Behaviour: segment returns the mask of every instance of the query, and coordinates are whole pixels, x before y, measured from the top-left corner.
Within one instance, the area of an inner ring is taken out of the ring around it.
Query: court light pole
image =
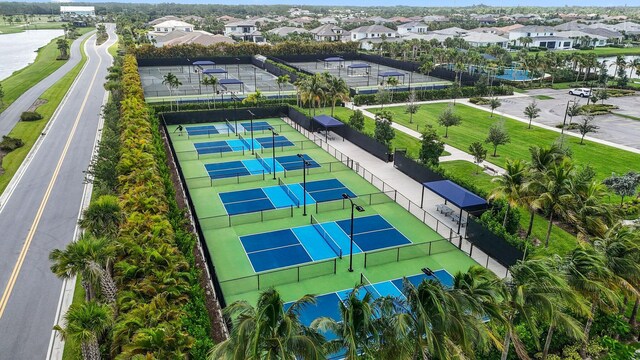
[[[357,210],[359,212],[363,212],[366,210],[361,206],[353,203],[353,201],[349,195],[345,193],[342,194],[343,199],[346,199],[350,201],[351,207],[350,230],[350,259],[348,272],[353,272],[352,262],[353,258],[353,242],[354,220],[354,210]]]
[[[235,58],[235,59],[237,62],[237,67],[238,79],[240,79],[240,72],[239,68],[240,62],[241,61],[240,58]]]
[[[187,58],[188,66],[189,82],[190,84],[191,82],[191,63],[189,58]]]
[[[248,110],[248,112],[251,116],[250,123],[250,128],[251,140],[252,140],[251,144],[251,148],[252,154],[255,154],[254,149],[254,137],[253,124],[253,120],[255,116],[253,112],[250,110]]]
[[[275,146],[275,136],[280,135],[274,131],[276,130],[274,130],[271,126],[269,129],[272,133],[272,152],[273,176],[273,180],[276,180],[276,165]]]
[[[306,173],[307,167],[311,164],[305,159],[303,154],[297,154],[297,158],[298,157],[302,160],[303,168],[303,216],[307,216],[306,207]]]

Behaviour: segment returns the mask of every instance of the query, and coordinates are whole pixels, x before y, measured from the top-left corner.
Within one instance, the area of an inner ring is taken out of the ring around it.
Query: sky
[[[145,3],[164,3],[207,4],[246,5],[246,4],[259,5],[273,5],[278,4],[301,5],[350,6],[394,6],[398,5],[411,6],[437,7],[466,6],[481,4],[492,6],[503,6],[507,7],[518,6],[583,6],[636,6],[640,5],[640,0],[537,0],[533,1],[527,0],[365,0],[250,0],[135,0],[131,1],[119,0],[84,0],[81,2],[122,2]]]

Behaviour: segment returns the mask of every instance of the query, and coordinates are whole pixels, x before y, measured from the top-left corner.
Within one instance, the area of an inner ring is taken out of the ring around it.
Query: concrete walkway
[[[451,228],[454,234],[457,232],[458,226],[449,218],[437,212],[436,205],[445,201],[434,193],[426,189],[424,191],[424,207],[420,208],[423,186],[394,167],[393,163],[387,163],[377,158],[349,141],[345,141],[338,135],[328,142],[324,139],[301,128],[303,135],[319,144],[326,150],[334,156],[336,150],[352,159],[357,159],[358,165],[353,167],[357,173],[383,191],[397,190],[399,195],[396,201],[415,216],[434,229],[440,234],[447,238]],[[472,248],[471,257],[480,264],[490,269],[499,277],[505,277],[507,273],[506,268],[477,248]],[[468,255],[471,250],[471,245],[466,239],[462,239],[460,248]],[[465,236],[466,227],[461,227],[460,235]],[[284,118],[285,121],[295,127],[289,118]],[[450,205],[454,211],[459,211],[454,206]],[[453,243],[458,246],[458,240]]]
[[[445,143],[445,149],[450,155],[440,157],[440,162],[444,162],[458,160],[466,161],[474,163],[474,159],[473,156],[466,152]],[[393,122],[392,125],[393,128],[419,140],[421,139],[421,135],[419,132],[397,123]],[[485,171],[490,175],[499,175],[505,173],[505,170],[497,165],[485,160],[481,165],[485,165],[490,167],[495,170],[495,173],[490,171],[489,172]],[[359,107],[349,104],[352,110],[361,110],[365,116],[374,119],[376,115],[369,111],[364,107]],[[449,102],[449,100],[443,100],[445,101],[437,100],[439,101],[423,102],[426,103],[436,103]]]

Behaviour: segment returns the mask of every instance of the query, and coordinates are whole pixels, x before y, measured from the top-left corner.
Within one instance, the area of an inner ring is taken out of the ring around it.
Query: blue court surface
[[[340,316],[339,303],[345,301],[351,293],[353,289],[347,289],[337,292],[316,296],[316,304],[309,304],[299,310],[299,316],[300,320],[304,325],[309,326],[316,318],[323,317],[328,317],[338,321],[342,320]],[[402,292],[403,286],[403,278],[399,278],[372,284],[368,284],[363,287],[358,294],[359,298],[363,298],[366,292],[371,293],[374,300],[379,297],[384,296],[392,296],[406,298]],[[429,278],[440,281],[445,287],[453,287],[453,276],[444,269],[434,271],[434,276],[429,276],[423,273],[417,274],[405,278],[416,287],[424,280]],[[328,341],[336,338],[335,334],[328,332],[323,334]],[[344,350],[329,357],[331,359],[339,359],[343,357]],[[285,311],[289,309],[293,302],[288,302],[284,306]]]
[[[355,218],[353,227],[354,241],[358,248],[364,252],[385,248],[403,245],[412,243],[411,241],[401,233],[392,225],[379,215],[368,216]],[[343,229],[346,233],[350,233],[351,227],[350,219],[342,220],[336,222],[339,227]]]
[[[228,152],[247,151],[251,151],[251,139],[242,137],[239,139],[235,139],[194,143],[194,146],[199,154],[204,154]],[[254,150],[258,150],[262,148],[272,148],[273,146],[272,137],[253,138],[253,146]],[[275,136],[275,147],[294,146],[295,144],[287,139],[285,136]]]
[[[221,133],[228,134],[229,130],[226,124],[221,125],[217,124],[215,125],[209,125],[189,126],[185,126],[186,131],[189,136],[204,135],[213,135]]]
[[[244,176],[268,173],[272,173],[273,163],[273,158],[267,157],[260,160],[256,159],[251,159],[225,162],[217,163],[205,164],[205,168],[207,172],[212,179],[219,179],[240,176]],[[276,157],[276,172],[288,171],[302,169],[302,162],[296,155],[291,156],[286,156]],[[305,153],[304,157],[309,163],[306,168],[316,168],[321,166]]]
[[[342,220],[319,223],[295,228],[242,236],[240,240],[243,245],[255,272],[265,271],[304,263],[312,261],[318,261],[340,257],[349,250],[350,242],[349,232],[351,227],[344,228],[341,224],[346,221],[350,224],[350,220]],[[354,230],[356,224],[368,224],[379,225],[380,229],[362,233],[354,233],[354,254],[371,250],[409,243],[411,242],[379,215],[364,217],[354,219]],[[261,201],[268,201],[268,199],[261,199],[250,206],[262,206]],[[386,225],[390,228],[382,228]]]
[[[272,126],[266,122],[262,121],[254,121],[253,124],[253,130],[256,131],[260,131],[267,130]],[[241,125],[247,133],[251,131],[251,122],[243,122],[239,124]]]
[[[228,192],[220,193],[219,196],[228,214],[233,215],[255,212],[293,206],[299,206],[304,203],[303,196],[305,196],[307,205],[312,205],[318,202],[322,202],[342,199],[342,194],[346,193],[355,198],[357,196],[337,179],[329,179],[306,182],[307,193],[305,194],[302,183],[284,184],[275,186]],[[234,170],[230,170],[232,174]]]

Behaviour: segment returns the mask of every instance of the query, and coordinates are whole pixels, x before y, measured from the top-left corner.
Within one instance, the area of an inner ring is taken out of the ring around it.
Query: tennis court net
[[[318,232],[323,239],[336,254],[340,258],[342,258],[342,250],[331,236],[317,220],[312,214],[311,216],[311,223],[316,231]]]
[[[283,182],[281,178],[278,178],[278,181],[279,185],[286,194],[289,197],[298,208],[300,206],[300,202],[298,198],[297,197],[287,185]]]
[[[262,156],[258,153],[256,153],[256,158],[259,163],[271,174],[273,170],[271,166],[269,166]]]
[[[248,150],[251,150],[252,148],[249,142],[240,134],[239,135],[239,139],[244,143]]]
[[[225,120],[225,122],[227,126],[231,132],[235,133],[237,132],[234,126],[227,120]]]
[[[383,297],[377,290],[375,287],[368,279],[365,275],[361,273],[361,282],[364,289],[367,292],[372,296],[373,300]]]

